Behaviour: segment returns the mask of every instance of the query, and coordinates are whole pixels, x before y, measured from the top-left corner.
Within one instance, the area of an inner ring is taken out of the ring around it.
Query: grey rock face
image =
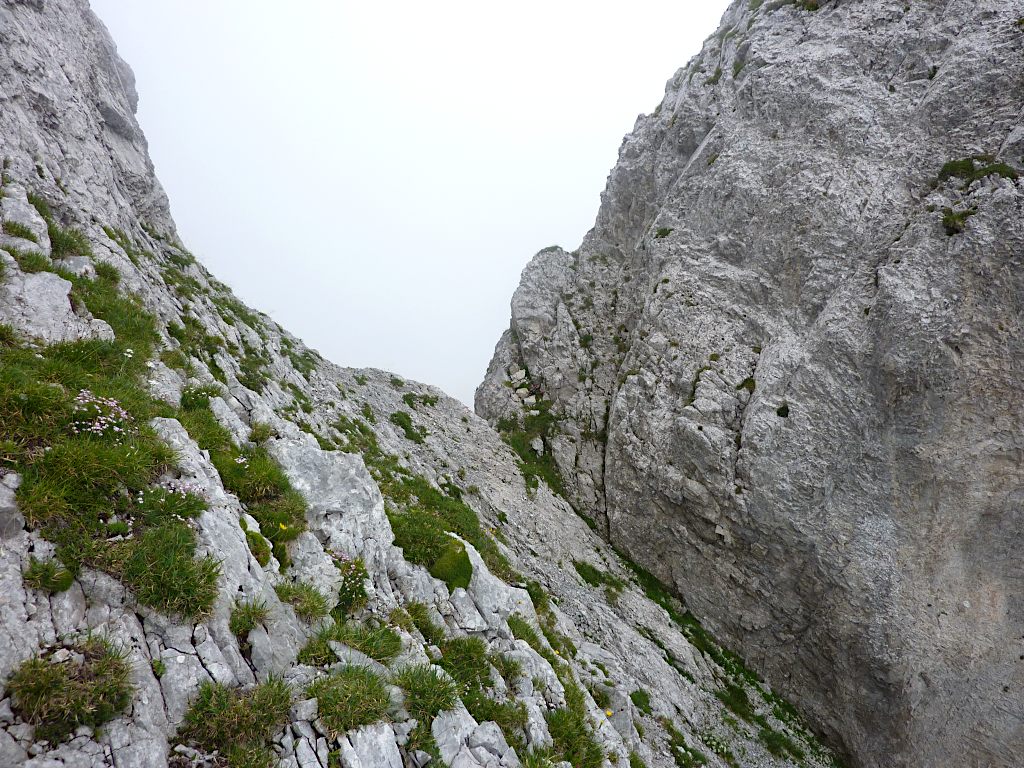
[[[147,221],[159,229],[170,229],[171,223],[166,197],[154,175],[145,140],[134,118],[138,98],[130,68],[118,57],[112,40],[84,0],[56,0],[44,3],[6,3],[3,12],[5,24],[0,29],[0,68],[4,73],[5,108],[0,116],[0,127],[8,157],[7,174],[22,183],[30,179],[34,187],[52,199],[67,199],[67,214],[92,211],[97,221],[118,222],[123,216]],[[84,218],[77,223],[86,225],[90,219]]]
[[[578,251],[547,250],[533,258],[512,301],[512,322],[477,393],[476,410],[492,422],[522,412],[515,393],[523,368],[562,421],[553,452],[575,504],[600,525],[610,540],[675,588],[695,613],[778,687],[794,696],[819,727],[863,766],[1016,765],[1024,752],[1022,510],[1024,479],[1024,415],[1018,392],[1024,368],[1024,189],[1024,134],[1020,97],[1024,44],[1018,4],[997,0],[948,5],[823,1],[813,13],[796,4],[735,2],[701,53],[667,83],[664,101],[625,138],[593,228]],[[979,178],[939,177],[945,162],[973,157],[977,168],[1006,165]],[[961,212],[962,232],[948,234],[943,211]]]
[[[20,478],[17,474],[11,473],[0,478],[0,540],[12,538],[21,532],[24,526],[24,518],[18,509],[15,493],[20,483]]]
[[[55,274],[48,272],[14,274],[14,260],[0,250],[0,257],[7,265],[12,274],[0,288],[0,321],[10,326],[23,335],[50,343],[65,341],[73,341],[92,337],[113,339],[113,332],[106,322],[92,318],[84,308],[76,312],[70,299],[71,283]]]
[[[741,673],[668,598],[653,591],[585,521],[545,486],[530,488],[514,454],[487,423],[438,391],[379,371],[343,369],[328,363],[266,317],[245,308],[180,246],[133,115],[136,99],[132,77],[83,0],[0,4],[0,70],[3,74],[0,156],[6,160],[0,216],[33,232],[42,257],[33,264],[1,254],[0,322],[10,323],[37,348],[62,340],[108,338],[112,329],[73,305],[64,279],[47,271],[52,249],[27,192],[48,199],[58,224],[78,228],[91,247],[52,264],[77,275],[95,275],[101,262],[119,271],[119,289],[136,297],[157,326],[159,356],[145,362],[150,394],[176,408],[187,390],[217,388],[209,412],[241,447],[261,424],[265,449],[306,504],[305,530],[288,546],[288,567],[271,555],[261,566],[250,545],[262,543],[256,514],[226,488],[215,464],[187,430],[187,417],[154,419],[149,424],[176,456],[161,482],[188,488],[206,498],[207,510],[193,521],[198,553],[220,561],[218,592],[210,613],[194,623],[147,608],[111,574],[82,567],[68,590],[55,596],[31,587],[23,577],[32,559],[51,560],[55,546],[27,527],[18,505],[18,478],[0,467],[0,760],[40,766],[157,766],[172,760],[210,767],[221,760],[183,743],[179,728],[202,683],[246,688],[277,674],[293,689],[295,706],[269,744],[284,766],[326,767],[336,751],[345,766],[425,764],[424,753],[411,746],[414,724],[400,690],[390,687],[392,722],[328,737],[323,703],[309,699],[308,685],[332,669],[297,663],[300,648],[332,618],[304,621],[274,590],[283,581],[304,580],[337,603],[341,570],[360,557],[366,569],[366,599],[348,618],[365,626],[393,625],[403,648],[387,665],[339,643],[328,645],[335,655],[389,675],[407,664],[441,663],[441,653],[397,611],[418,602],[449,637],[475,637],[485,644],[495,703],[522,705],[526,724],[497,729],[461,703],[426,727],[452,766],[518,766],[528,750],[565,747],[552,713],[571,714],[576,732],[589,734],[610,767],[641,759],[651,768],[677,766],[684,748],[701,752],[708,765],[781,766],[792,762],[763,738],[765,732],[797,742],[808,767],[826,768],[832,755],[783,710],[767,687],[748,679],[749,723],[736,721],[718,698]],[[130,707],[96,730],[83,729],[63,744],[40,744],[2,687],[24,659],[90,631],[105,637],[126,652],[134,685]],[[468,586],[454,589],[405,557],[389,518],[403,502],[395,488],[398,475],[467,505],[456,510],[470,530],[475,515],[482,537],[464,545],[473,571]],[[541,355],[550,325],[576,366],[590,359],[570,350],[586,336],[564,309],[543,304],[557,298],[547,281],[572,289],[562,270],[576,258],[559,250],[538,263],[536,286],[545,301],[525,295],[516,312],[524,325],[523,338]],[[510,334],[505,349],[511,384],[507,406],[536,412],[547,375],[569,396],[579,378],[575,368],[526,366]],[[594,499],[593,514],[604,514],[603,445],[579,463],[591,469],[571,481],[570,491]],[[229,622],[237,601],[263,601],[267,615],[243,638],[235,637]],[[564,464],[590,432],[581,427],[537,446]],[[388,417],[406,411],[423,440],[414,442]],[[591,375],[610,387],[615,374],[596,365]],[[593,400],[593,417],[605,415],[604,401]]]
[[[385,723],[361,728],[350,733],[341,743],[341,755],[342,765],[346,768],[402,768],[403,763],[396,744],[394,734],[390,726]]]

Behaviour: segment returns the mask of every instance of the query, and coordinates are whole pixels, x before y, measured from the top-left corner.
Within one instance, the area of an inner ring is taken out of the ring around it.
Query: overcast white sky
[[[661,100],[665,83],[715,29],[728,0],[633,0],[629,3],[521,0],[511,5],[467,0],[350,2],[346,0],[91,0],[138,78],[141,123],[184,242],[220,279],[330,359],[342,365],[380,367],[439,387],[469,404],[509,316],[509,302],[522,269],[535,252],[554,243],[573,250],[594,221],[602,189],[624,134]]]

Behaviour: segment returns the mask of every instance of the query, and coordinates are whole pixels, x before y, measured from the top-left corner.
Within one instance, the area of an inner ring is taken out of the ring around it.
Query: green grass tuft
[[[634,705],[645,715],[650,716],[653,711],[651,706],[649,693],[642,688],[630,693],[630,698]]]
[[[446,635],[444,628],[434,622],[426,604],[417,602],[411,602],[405,607],[414,626],[421,633],[428,644],[440,646],[445,641]]]
[[[565,685],[566,707],[552,711],[547,716],[548,728],[554,743],[554,751],[556,759],[570,762],[576,768],[600,768],[603,764],[605,756],[591,729],[587,712],[584,693],[580,687],[570,680]]]
[[[968,218],[976,214],[977,210],[974,208],[958,211],[948,207],[943,209],[942,224],[945,232],[947,236],[953,236],[961,233],[965,231]]]
[[[24,251],[11,247],[5,249],[15,260],[22,271],[26,273],[37,273],[52,270],[52,265],[49,259],[41,253]]]
[[[455,707],[459,700],[459,686],[446,675],[431,665],[423,664],[404,667],[393,675],[393,682],[406,691],[406,708],[415,719],[425,721],[432,720],[439,712],[449,710]]]
[[[335,656],[329,645],[330,642],[337,642],[359,651],[378,662],[386,664],[395,658],[401,651],[402,646],[400,637],[387,626],[372,628],[353,622],[338,622],[323,629],[309,641],[299,654],[298,662],[314,666],[325,666],[336,661]]]
[[[462,697],[465,705],[472,716],[479,722],[493,721],[499,726],[509,744],[520,754],[525,754],[527,747],[522,735],[528,722],[527,710],[523,702],[512,699],[500,701],[485,691],[477,689],[469,689]]]
[[[51,653],[30,659],[21,664],[7,682],[7,692],[12,696],[12,709],[35,728],[35,739],[57,743],[72,735],[76,728],[83,725],[95,728],[110,720],[127,707],[131,699],[130,668],[125,655],[115,650],[105,639],[91,637],[70,649],[83,657],[79,663],[74,656],[62,662],[55,662]]]
[[[51,220],[48,224],[48,232],[51,244],[51,258],[60,259],[72,256],[84,256],[89,257],[93,255],[88,238],[80,231],[74,228],[62,228]]]
[[[4,221],[2,227],[4,233],[12,237],[23,239],[38,244],[38,238],[32,230],[25,225],[15,221]]]
[[[199,446],[209,451],[212,462],[217,469],[226,488],[236,494],[259,524],[261,533],[271,542],[275,556],[285,566],[288,562],[286,543],[296,538],[306,527],[306,502],[293,487],[282,469],[261,446],[242,449],[234,444],[230,434],[207,408],[198,406],[199,397],[193,410],[183,409],[179,416],[182,423]]]
[[[146,424],[155,415],[172,415],[169,407],[151,398],[141,379],[159,339],[154,318],[132,297],[119,294],[116,270],[100,269],[95,279],[60,273],[73,283],[72,300],[112,326],[116,341],[88,340],[50,345],[38,351],[19,347],[17,339],[0,347],[0,442],[4,464],[14,467],[25,477],[17,497],[28,524],[56,545],[58,559],[74,574],[83,564],[99,568],[120,579],[135,592],[139,602],[165,612],[194,617],[204,615],[217,595],[218,564],[210,558],[195,559],[196,537],[191,528],[176,517],[195,517],[206,505],[200,498],[153,486],[173,464],[174,453]],[[131,539],[110,540],[132,532]]]
[[[458,684],[462,692],[462,699],[467,708],[478,722],[493,721],[499,725],[508,741],[519,751],[525,751],[525,744],[521,735],[527,722],[526,708],[523,704],[514,700],[500,701],[488,690],[492,685],[491,670],[492,664],[501,666],[512,680],[521,675],[521,666],[515,661],[499,654],[488,654],[486,643],[479,637],[458,637],[443,641],[440,646],[442,657],[439,664]]]
[[[517,659],[505,654],[495,653],[489,657],[490,662],[497,670],[506,683],[509,688],[513,688],[515,684],[523,675],[523,670],[522,663]]]
[[[404,411],[399,411],[391,414],[389,418],[391,422],[402,429],[406,439],[418,444],[424,443],[427,432],[424,427],[417,427],[413,424],[411,415]]]
[[[219,562],[211,556],[195,559],[196,535],[187,524],[172,521],[144,531],[129,549],[122,573],[122,581],[134,591],[139,602],[157,609],[166,614],[199,619],[208,614],[218,594]]]
[[[490,681],[490,668],[486,642],[479,637],[458,637],[445,640],[441,646],[442,658],[439,665],[465,689],[486,687]]]
[[[757,716],[746,690],[741,684],[728,682],[723,689],[715,692],[715,696],[731,711],[748,722],[757,722]]]
[[[433,576],[446,582],[450,590],[460,587],[467,588],[472,575],[472,567],[463,544],[449,535],[445,521],[421,508],[414,508],[404,512],[388,510],[388,515],[395,537],[395,544],[402,548],[406,559],[410,562],[426,566]]]
[[[697,768],[708,763],[708,757],[701,751],[688,745],[684,736],[668,719],[663,719],[662,724],[669,736],[670,751],[678,768]]]
[[[521,426],[518,421],[511,419],[498,420],[497,429],[503,439],[519,457],[519,467],[528,491],[535,491],[539,486],[540,479],[544,481],[555,494],[566,498],[564,483],[551,451],[551,441],[557,431],[558,418],[551,411],[552,405],[550,401],[542,400],[536,403],[533,410],[537,411],[537,415],[527,412]],[[538,456],[531,444],[538,438],[542,440],[544,448],[543,454]]]
[[[332,738],[337,738],[352,729],[387,719],[390,700],[387,684],[374,672],[366,667],[346,666],[327,677],[319,679],[309,686],[306,694],[317,699],[320,718],[327,727]]]
[[[420,405],[427,406],[433,406],[437,404],[438,400],[438,396],[408,392],[403,395],[402,400],[411,409],[416,410]]]
[[[47,201],[41,196],[31,191],[27,193],[27,200],[37,211],[47,224],[53,220],[53,213]]]
[[[557,652],[545,645],[535,628],[519,615],[513,614],[508,617],[507,622],[510,630],[514,637],[525,641],[540,655],[548,661],[556,669],[564,663],[559,657],[561,652]]]
[[[283,679],[272,678],[246,692],[207,681],[201,685],[197,696],[186,714],[180,736],[207,751],[219,751],[231,768],[248,768],[255,765],[270,766],[274,764],[274,755],[268,745],[275,734],[288,721],[291,704],[291,691]]]
[[[223,393],[220,387],[216,385],[206,385],[201,387],[191,387],[187,388],[182,392],[181,401],[181,408],[189,411],[209,408],[211,398],[222,396]]]
[[[964,191],[977,181],[992,175],[1013,180],[1019,179],[1019,174],[1016,169],[1003,162],[996,162],[992,156],[986,155],[979,155],[950,161],[944,164],[938,175],[938,182],[942,183],[954,178],[964,179]]]
[[[589,585],[595,587],[607,586],[616,592],[620,590],[626,585],[621,579],[586,562],[573,560],[573,566],[582,579]]]
[[[271,438],[276,436],[276,430],[268,424],[261,422],[256,422],[251,425],[249,437],[250,442],[257,444],[261,444],[266,442]]]
[[[734,387],[737,390],[746,390],[748,393],[753,394],[756,388],[756,383],[753,377],[748,377]]]
[[[402,466],[398,458],[381,450],[373,430],[362,420],[343,416],[334,424],[340,435],[339,443],[341,450],[360,453],[388,503],[387,510],[400,547],[410,546],[405,555],[410,560],[410,552],[418,553],[415,561],[430,569],[448,548],[450,539],[443,532],[455,533],[475,547],[493,574],[507,581],[516,581],[520,579],[494,541],[481,527],[476,514],[449,485],[447,493],[423,477]],[[460,572],[456,570],[447,572],[454,577]],[[464,561],[461,565],[463,575],[466,565]],[[412,515],[409,519],[399,520],[406,515]],[[397,529],[403,530],[400,538]]]
[[[773,755],[780,758],[784,758],[788,755],[793,757],[798,762],[802,761],[805,756],[804,750],[799,747],[796,743],[785,734],[770,728],[762,728],[758,734],[758,738]]]
[[[472,577],[473,569],[466,549],[463,543],[451,537],[440,557],[429,568],[431,575],[445,582],[450,590],[458,588],[468,588]]]
[[[251,530],[245,530],[246,540],[250,550],[260,566],[265,568],[269,563],[272,552],[270,542],[258,532]]]
[[[292,605],[297,615],[309,623],[328,615],[330,607],[327,597],[310,584],[302,582],[286,582],[275,586],[275,591],[281,600]]]
[[[362,558],[357,557],[352,559],[336,559],[335,564],[342,578],[342,582],[339,588],[338,602],[334,611],[341,615],[346,615],[366,604],[368,597],[366,589],[366,582],[369,576]]]
[[[70,588],[74,580],[74,574],[54,560],[41,561],[32,556],[28,570],[27,568],[23,575],[24,583],[31,587],[51,594],[63,592]]]
[[[268,617],[268,607],[264,600],[250,600],[236,602],[229,621],[229,630],[241,641],[245,641],[249,634],[257,625],[265,623]]]
[[[162,350],[159,356],[162,362],[170,368],[192,375],[192,366],[188,358],[179,350]]]
[[[116,286],[121,280],[121,274],[115,266],[107,262],[98,262],[93,265],[98,279],[109,283]]]

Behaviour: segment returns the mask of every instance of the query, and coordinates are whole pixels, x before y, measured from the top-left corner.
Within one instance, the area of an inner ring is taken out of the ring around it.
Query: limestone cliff
[[[181,245],[134,116],[136,97],[131,73],[85,0],[5,0],[0,6],[0,159],[0,675],[0,765],[45,768],[183,766],[383,767],[648,766],[829,766],[834,760],[791,707],[726,650],[646,571],[623,558],[551,489],[562,490],[548,463],[523,461],[485,421],[436,390],[379,371],[340,369],[231,295]],[[516,416],[540,431],[551,427],[546,409],[516,406]]]
[[[1024,118],[1024,7],[1008,0],[897,3],[843,0],[771,2],[736,0],[699,55],[669,80],[663,102],[625,137],[594,226],[578,250],[546,249],[532,259],[512,300],[512,321],[477,392],[476,411],[511,437],[526,434],[525,461],[558,473],[572,503],[615,545],[667,583],[712,631],[799,704],[816,725],[860,766],[1019,765],[1024,749],[1024,578],[1019,552],[1024,541],[1024,416],[1019,393],[1024,367]],[[547,419],[532,430],[516,420],[524,401]]]

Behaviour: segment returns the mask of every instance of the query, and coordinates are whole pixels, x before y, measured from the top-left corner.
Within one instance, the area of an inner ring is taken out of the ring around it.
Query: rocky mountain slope
[[[621,556],[570,507],[551,465],[516,453],[552,425],[546,407],[515,406],[523,426],[502,439],[486,422],[443,393],[380,371],[343,369],[324,360],[268,318],[243,305],[181,246],[136,120],[133,76],[84,0],[5,0],[0,6],[0,159],[0,764],[50,768],[196,766],[327,768],[522,766],[827,766],[835,763],[792,707],[714,639],[650,573]]]
[[[609,541],[672,587],[699,619],[802,707],[818,728],[863,766],[1020,765],[1024,747],[1024,576],[1019,552],[1024,541],[1024,413],[1018,395],[1024,369],[1024,151],[1024,6],[1007,0],[889,3],[870,0],[736,1],[699,55],[669,81],[663,102],[625,138],[594,227],[577,252],[546,248],[528,266],[512,301],[512,321],[477,392],[476,411],[511,436],[524,402],[549,417],[519,449],[563,483],[567,496]]]

